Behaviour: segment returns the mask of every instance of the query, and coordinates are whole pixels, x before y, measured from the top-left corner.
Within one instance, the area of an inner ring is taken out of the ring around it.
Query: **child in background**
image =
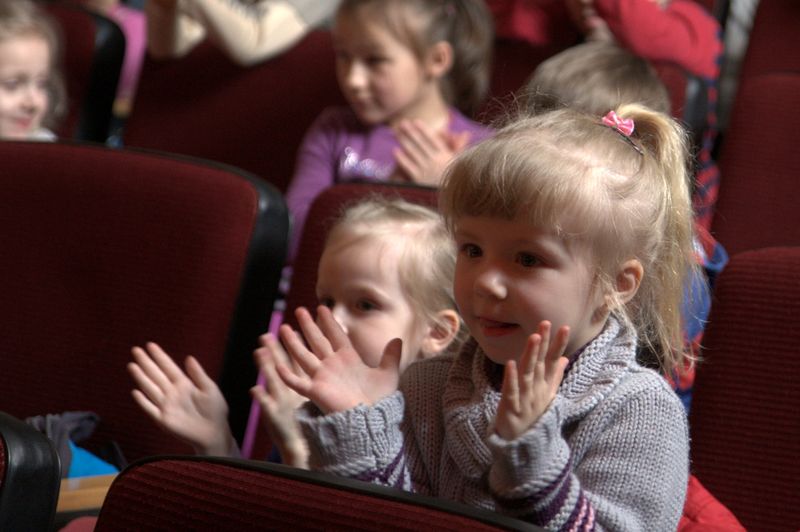
[[[693,200],[697,223],[709,230],[717,198],[720,180],[717,166],[711,155],[717,137],[717,86],[723,49],[719,23],[700,3],[693,0],[486,0],[494,15],[498,36],[526,40],[538,46],[553,45],[561,49],[577,44],[584,38],[588,40],[612,41],[647,61],[674,63],[705,82],[708,110],[705,130],[697,133],[701,140],[697,157],[698,169],[696,174]]]
[[[666,114],[670,114],[670,101],[665,87],[649,63],[612,43],[604,42],[593,42],[574,46],[550,58],[538,66],[525,88],[520,99],[530,113],[538,113],[567,106],[598,116],[604,109],[615,108],[625,103],[638,103]],[[700,345],[711,304],[711,294],[706,288],[716,277],[727,263],[727,253],[705,228],[695,222],[694,242],[696,261],[705,273],[705,278],[698,276],[686,288],[682,309],[686,345],[697,359],[700,352]],[[742,530],[736,518],[692,475],[687,490],[687,501],[678,530],[714,523],[718,526],[726,525],[725,530]],[[692,364],[675,371],[666,376],[688,411],[690,407],[695,373]],[[644,352],[640,359],[645,362],[654,358]]]
[[[61,48],[60,38],[54,22],[34,4],[28,0],[0,1],[0,139],[27,140],[54,140],[55,136],[49,129],[65,111],[66,102],[64,86],[59,67]]]
[[[361,179],[384,181],[392,179],[406,180],[428,185],[438,185],[445,165],[467,145],[489,136],[489,129],[467,118],[477,110],[488,89],[489,67],[493,37],[491,18],[482,0],[343,0],[337,13],[333,33],[338,82],[350,107],[326,109],[309,129],[299,150],[295,173],[287,192],[287,201],[294,223],[290,258],[294,255],[309,207],[318,193],[334,183]]]
[[[441,353],[454,341],[461,326],[452,296],[452,280],[455,263],[455,249],[440,216],[431,209],[404,201],[375,198],[362,201],[348,208],[330,232],[318,268],[317,292],[320,303],[328,308],[369,366],[378,365],[386,344],[393,338],[401,338],[404,346],[402,369],[413,361]],[[134,361],[127,366],[138,387],[133,392],[134,399],[153,420],[169,432],[191,444],[198,454],[237,456],[238,449],[227,422],[227,405],[219,389],[193,357],[186,357],[185,374],[159,346],[150,342],[145,348],[133,347]],[[287,389],[275,375],[272,359],[264,356],[265,351],[281,354],[282,350],[272,334],[261,337],[263,348],[256,351],[255,357],[267,379],[267,389],[257,385],[252,392],[260,402],[270,435],[285,463],[303,467],[306,463],[305,445],[294,418],[294,411],[303,399]]]
[[[632,104],[599,118],[564,109],[520,120],[460,155],[451,166],[442,186],[440,206],[458,245],[454,290],[458,308],[472,336],[458,353],[421,361],[399,376],[396,345],[392,344],[377,369],[363,363],[326,308],[318,308],[318,326],[305,309],[297,310],[299,323],[309,347],[285,324],[280,330],[284,344],[302,373],[296,374],[283,364],[276,368],[287,385],[316,404],[302,407],[298,418],[309,444],[311,468],[420,492],[506,513],[553,530],[675,530],[683,507],[689,467],[686,414],[679,400],[660,375],[636,362],[636,345],[651,345],[666,372],[685,364],[680,309],[683,286],[694,268],[687,140],[681,127],[668,116]]]
[[[242,66],[250,66],[278,55],[302,39],[308,32],[331,16],[337,7],[338,0],[147,0],[144,6],[148,25],[148,51],[155,59],[181,58],[207,37],[233,61]]]
[[[670,100],[666,89],[653,68],[644,60],[612,43],[604,42],[593,42],[574,46],[550,58],[539,65],[528,82],[520,99],[530,112],[534,113],[569,106],[590,114],[601,115],[605,109],[612,109],[624,104],[637,103],[666,114],[670,114]],[[700,345],[711,303],[706,280],[697,278],[688,286],[683,306],[683,314],[686,339],[696,356],[699,352]],[[713,281],[727,263],[727,253],[702,224],[695,220],[695,250],[698,264],[703,268],[708,281]],[[694,379],[694,367],[685,367],[669,377],[688,411],[691,403],[691,391]]]

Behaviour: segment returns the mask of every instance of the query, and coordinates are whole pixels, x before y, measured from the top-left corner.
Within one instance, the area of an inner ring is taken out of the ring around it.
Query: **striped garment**
[[[312,468],[345,476],[453,500],[515,516],[551,530],[674,530],[682,513],[688,477],[688,433],[684,408],[660,375],[639,365],[635,359],[635,336],[611,317],[603,332],[583,349],[570,367],[556,398],[539,421],[515,441],[502,440],[490,428],[500,396],[498,391],[501,370],[489,361],[471,339],[457,355],[445,355],[413,364],[403,375],[400,390],[371,407],[364,406],[324,416],[309,403],[299,413],[300,424],[310,444]]]

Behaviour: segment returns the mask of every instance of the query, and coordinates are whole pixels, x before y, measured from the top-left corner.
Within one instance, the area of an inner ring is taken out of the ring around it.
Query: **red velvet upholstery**
[[[48,12],[60,26],[64,43],[63,66],[67,96],[67,114],[55,130],[59,137],[100,142],[106,142],[110,132],[113,104],[125,49],[125,38],[118,26],[108,18],[93,13],[71,2],[57,1],[45,5]]]
[[[768,74],[744,79],[740,87],[719,159],[721,182],[717,207],[712,226],[712,233],[731,255],[744,250],[771,246],[800,245],[800,188],[796,185],[800,173],[800,154],[795,141],[795,132],[800,122],[800,73],[794,74]]]
[[[18,417],[74,410],[92,410],[102,418],[96,441],[117,440],[128,459],[166,452],[191,452],[158,428],[138,408],[129,394],[133,384],[126,371],[131,346],[157,340],[177,361],[192,353],[221,386],[231,405],[231,421],[235,435],[242,436],[249,407],[248,389],[257,376],[251,356],[259,334],[266,331],[285,254],[288,225],[287,209],[278,191],[253,176],[230,167],[162,155],[71,144],[0,142],[3,182],[0,192],[2,218],[0,276],[6,283],[0,303],[0,386],[3,408]]]
[[[693,472],[708,489],[735,514],[748,530],[783,531],[800,529],[800,506],[797,498],[800,493],[800,380],[800,328],[797,323],[800,312],[800,248],[770,248],[735,254],[716,282],[714,303],[704,337],[703,361],[697,370],[690,416],[691,447]]]
[[[109,491],[96,523],[95,531],[188,530],[362,530],[366,531],[411,530],[487,531],[492,530],[542,530],[536,527],[495,513],[332,476],[254,461],[185,457],[165,458],[134,464],[116,478]]]
[[[800,46],[798,46],[798,28],[800,28],[800,3],[795,0],[763,0],[759,2],[750,35],[748,45],[740,75],[741,80],[757,75],[778,72],[800,72]]]
[[[234,165],[254,173],[284,191],[292,175],[297,149],[306,130],[324,107],[343,103],[335,78],[333,49],[329,33],[320,29],[310,34],[295,47],[273,59],[252,67],[238,67],[209,42],[201,44],[186,57],[171,61],[155,61],[148,57],[145,62],[132,112],[125,126],[124,141],[126,145],[156,149],[211,159]]]

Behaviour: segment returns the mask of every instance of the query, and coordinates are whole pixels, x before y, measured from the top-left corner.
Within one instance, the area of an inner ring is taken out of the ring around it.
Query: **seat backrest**
[[[735,514],[748,530],[759,531],[800,530],[800,507],[796,498],[800,492],[800,415],[800,383],[797,378],[800,373],[800,329],[797,325],[797,317],[800,313],[800,248],[768,248],[744,252],[733,256],[715,284],[715,298],[704,337],[703,360],[697,370],[690,416],[691,451],[693,472],[708,489]]]
[[[719,160],[721,180],[718,199],[711,230],[716,239],[732,254],[745,250],[771,246],[800,245],[800,189],[797,185],[797,177],[800,173],[800,154],[794,141],[795,131],[800,120],[800,74],[781,73],[756,76],[742,80],[733,108],[730,122],[721,150]]]
[[[113,105],[125,51],[125,36],[115,22],[108,18],[66,1],[44,3],[45,8],[61,27],[64,44],[64,72],[68,104],[67,115],[56,130],[59,137],[103,143],[109,138],[112,123]]]
[[[750,77],[768,73],[787,72],[800,72],[800,48],[798,44],[797,32],[800,27],[800,4],[795,0],[762,0],[758,4],[740,73],[740,80],[744,80]]]
[[[73,410],[96,412],[102,420],[96,435],[98,441],[116,440],[127,459],[167,452],[190,452],[189,448],[160,430],[142,413],[129,394],[133,384],[126,371],[131,346],[157,340],[181,365],[184,357],[192,353],[219,384],[231,407],[230,420],[235,436],[241,439],[251,402],[247,391],[257,376],[251,357],[259,335],[266,331],[286,253],[289,214],[277,189],[238,169],[187,158],[77,144],[2,142],[3,185],[0,189],[3,227],[0,246],[7,260],[0,261],[0,278],[7,280],[0,304],[0,359],[3,363],[0,379],[4,409],[19,418]]]
[[[52,442],[43,434],[20,420],[4,412],[0,412],[0,530],[49,530],[53,523],[60,486],[61,475],[60,460]]]
[[[252,172],[285,191],[293,172],[297,148],[310,124],[325,107],[343,103],[336,81],[332,43],[329,32],[316,29],[290,50],[268,61],[249,67],[239,67],[209,42],[204,42],[185,57],[176,60],[158,61],[146,57],[132,111],[124,127],[123,138],[125,145],[155,149],[220,161]]]
[[[316,472],[306,471],[263,462],[203,457],[163,457],[133,464],[114,480],[98,517],[95,530],[198,530],[222,526],[226,530],[423,530],[478,531],[501,530],[542,530],[537,527],[493,512]]]

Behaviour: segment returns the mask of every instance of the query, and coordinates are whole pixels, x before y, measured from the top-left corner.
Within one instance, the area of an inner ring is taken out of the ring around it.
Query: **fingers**
[[[520,395],[518,383],[518,374],[516,362],[512,360],[507,363],[505,367],[501,392],[502,398],[506,403],[507,407],[514,413],[518,414],[521,410],[520,401]]]
[[[334,351],[344,348],[353,347],[349,338],[340,325],[334,317],[330,309],[324,305],[320,305],[317,310],[317,316],[322,334],[324,334]]]
[[[403,178],[400,180],[415,182],[419,181],[422,171],[419,165],[409,156],[406,153],[402,148],[397,148],[393,150],[393,153],[397,166],[403,171],[398,173],[398,177]]]
[[[153,342],[146,342],[145,348],[154,362],[167,378],[172,382],[176,382],[184,378],[185,375],[181,369],[165,351],[157,344]]]
[[[150,401],[146,395],[139,390],[135,389],[130,392],[134,400],[150,418],[156,421],[160,421],[161,417],[161,411],[154,403]]]
[[[287,325],[281,325],[279,332],[281,338],[289,354],[303,372],[313,375],[319,366],[320,362],[319,358],[308,350],[296,332]]]
[[[405,151],[416,161],[420,161],[433,158],[438,153],[448,148],[439,135],[433,131],[423,122],[419,120],[403,120],[398,127],[398,140]]]
[[[399,373],[402,356],[402,340],[399,338],[393,338],[386,346],[384,350],[383,355],[379,364],[379,368],[389,370],[393,369]]]
[[[307,309],[303,307],[299,307],[295,312],[298,324],[308,344],[311,351],[320,359],[326,358],[332,354],[333,350],[333,346],[327,337],[316,323]],[[292,350],[287,343],[287,349]]]
[[[217,388],[217,386],[213,379],[209,377],[197,359],[192,356],[188,356],[185,362],[186,372],[191,381],[200,389],[204,391],[208,391]]]
[[[304,376],[299,376],[294,374],[285,365],[278,365],[276,368],[278,375],[287,386],[303,396],[307,398],[312,388],[311,380]]]

